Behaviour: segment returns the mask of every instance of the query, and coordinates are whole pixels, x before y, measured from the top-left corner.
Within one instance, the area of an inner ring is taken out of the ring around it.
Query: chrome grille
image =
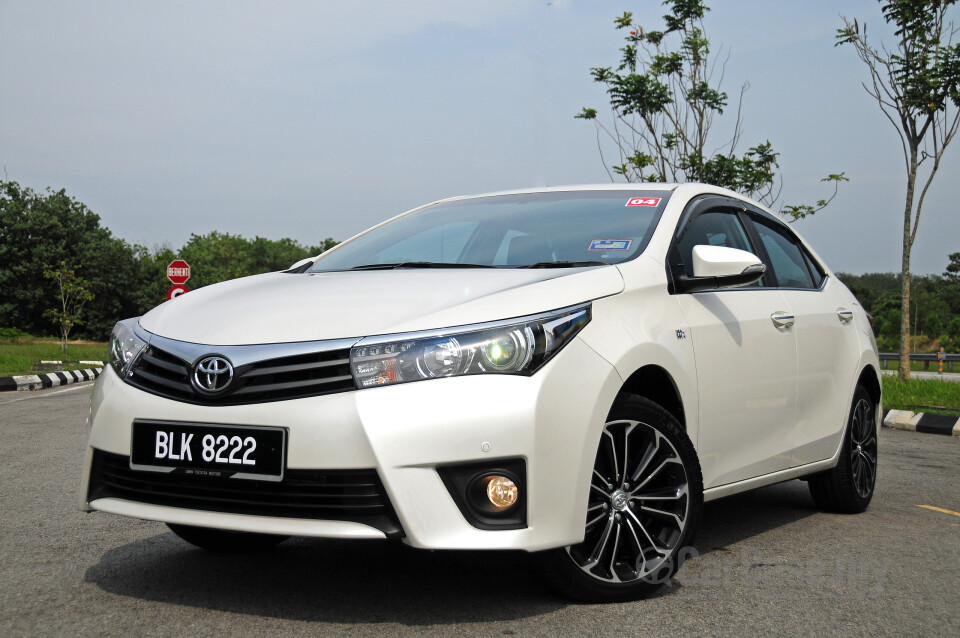
[[[342,392],[355,389],[349,366],[349,348],[293,354],[235,365],[233,380],[225,391],[219,394],[202,394],[196,391],[191,383],[192,363],[152,343],[144,351],[132,367],[126,381],[142,390],[171,399],[205,405],[231,405],[269,402]],[[269,357],[270,346],[258,347],[258,352]],[[211,346],[211,351],[218,349]]]

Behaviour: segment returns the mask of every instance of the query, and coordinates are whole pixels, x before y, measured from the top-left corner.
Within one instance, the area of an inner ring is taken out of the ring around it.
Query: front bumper
[[[582,541],[589,480],[603,423],[622,382],[614,369],[577,337],[534,376],[483,375],[441,379],[262,404],[211,407],[189,404],[155,396],[124,383],[109,367],[98,380],[92,398],[90,441],[81,486],[80,507],[151,520],[253,532],[327,537],[382,538],[390,533],[355,520],[319,520],[291,515],[263,516],[237,511],[215,511],[142,502],[134,498],[98,497],[90,491],[95,452],[129,457],[132,420],[147,419],[287,428],[287,470],[375,470],[407,544],[432,549],[517,549],[536,551]],[[493,466],[498,459],[524,459],[526,467],[526,527],[519,529],[480,530],[466,519],[436,470],[440,466],[489,461]]]

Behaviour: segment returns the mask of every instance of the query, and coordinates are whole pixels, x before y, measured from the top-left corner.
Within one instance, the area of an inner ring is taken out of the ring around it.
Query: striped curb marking
[[[101,374],[102,368],[46,373],[37,375],[23,375],[0,378],[0,391],[33,390],[71,384],[77,382],[94,380]]]
[[[896,410],[889,410],[882,421],[885,426],[896,429],[960,437],[960,419],[954,416],[923,413],[915,413],[910,411]]]

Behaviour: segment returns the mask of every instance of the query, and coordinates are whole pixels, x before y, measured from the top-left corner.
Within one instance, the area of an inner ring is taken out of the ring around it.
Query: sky
[[[646,28],[660,27],[665,9],[658,0],[457,0],[271,2],[194,0],[183,2],[4,0],[0,4],[0,169],[11,179],[36,190],[61,189],[93,210],[116,236],[146,246],[182,246],[191,235],[217,231],[276,239],[289,236],[308,246],[329,237],[341,240],[400,212],[443,197],[546,185],[610,183],[599,157],[593,125],[572,117],[587,105],[609,114],[603,87],[591,80],[590,67],[616,65],[624,33],[614,30],[612,18],[629,9]],[[734,97],[746,80],[741,151],[768,139],[780,154],[783,203],[811,203],[832,191],[819,178],[843,171],[849,178],[827,210],[793,225],[836,272],[899,272],[906,174],[898,134],[859,84],[868,76],[852,48],[833,46],[841,14],[868,24],[870,35],[885,34],[878,3],[872,0],[714,0],[705,24],[713,48],[727,58],[723,88]],[[951,146],[927,197],[911,262],[914,273],[942,273],[952,252],[960,251],[960,144]],[[715,126],[717,146],[728,121],[724,115]]]

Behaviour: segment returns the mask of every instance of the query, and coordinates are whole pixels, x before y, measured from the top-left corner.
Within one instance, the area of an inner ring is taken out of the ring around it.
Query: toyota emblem
[[[197,363],[192,379],[193,385],[198,391],[208,394],[223,392],[229,385],[233,377],[233,367],[227,359],[219,356],[206,356]]]

